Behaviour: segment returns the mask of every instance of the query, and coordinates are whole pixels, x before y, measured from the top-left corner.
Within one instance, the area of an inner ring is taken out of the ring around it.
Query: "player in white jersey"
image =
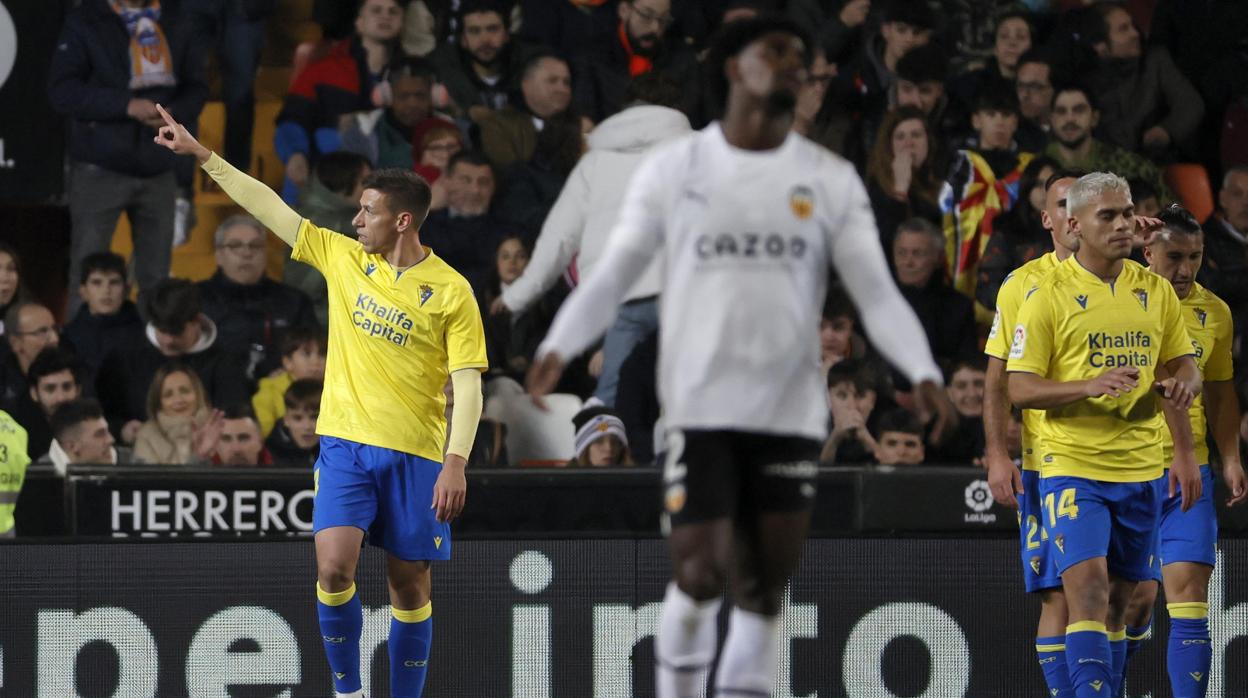
[[[786,582],[797,565],[810,520],[817,457],[827,428],[828,409],[820,375],[818,325],[831,265],[860,309],[870,340],[914,383],[919,404],[944,427],[953,417],[920,324],[891,279],[865,190],[852,165],[790,130],[797,93],[806,77],[810,46],[800,28],[785,19],[762,18],[729,24],[715,41],[707,63],[713,86],[727,102],[723,120],[657,149],[636,172],[595,277],[573,292],[554,323],[528,379],[535,397],[552,390],[566,361],[582,352],[605,331],[633,279],[660,251],[666,260],[660,310],[659,392],[668,432],[664,487],[674,578],[667,591],[656,640],[658,698],[702,696],[716,648],[716,618],[725,584],[731,588],[735,605],[716,674],[716,696],[770,696],[776,680],[778,615]]]

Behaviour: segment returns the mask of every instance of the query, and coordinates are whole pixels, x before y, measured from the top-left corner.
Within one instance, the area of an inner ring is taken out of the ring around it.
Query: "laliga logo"
[[[12,71],[15,63],[17,50],[17,35],[14,23],[6,8],[0,3],[0,86],[4,85]]]
[[[997,520],[997,515],[989,511],[993,506],[994,501],[987,480],[979,479],[970,483],[964,491],[964,500],[966,505],[973,513],[963,513],[964,523],[992,524]]]
[[[989,510],[992,506],[993,500],[988,483],[984,480],[976,480],[966,487],[964,494],[967,507],[976,512],[984,512]]]

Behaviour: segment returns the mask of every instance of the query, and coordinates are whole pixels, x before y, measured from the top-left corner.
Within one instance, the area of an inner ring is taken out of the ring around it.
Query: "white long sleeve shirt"
[[[513,312],[521,312],[536,302],[560,278],[575,256],[581,284],[590,279],[605,248],[608,235],[614,226],[630,179],[649,151],[662,142],[690,133],[689,120],[679,111],[662,106],[642,105],[626,109],[600,123],[588,136],[589,149],[571,173],[543,225],[531,259],[522,276],[502,293],[503,303]],[[635,279],[624,299],[629,300],[657,295],[661,288],[660,261],[657,257]]]
[[[538,355],[553,352],[565,358],[580,354],[605,332],[636,274],[659,252],[665,256],[660,315],[659,395],[669,429],[726,429],[823,439],[829,414],[820,369],[818,332],[830,268],[834,267],[859,310],[872,343],[913,382],[942,380],[918,320],[889,275],[865,187],[850,163],[794,133],[775,151],[747,151],[730,146],[717,122],[707,128],[657,148],[635,173],[605,252],[592,278],[576,289],[560,311]]]

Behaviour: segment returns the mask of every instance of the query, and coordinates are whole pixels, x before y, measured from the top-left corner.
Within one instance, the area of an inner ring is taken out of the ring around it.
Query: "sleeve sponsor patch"
[[[1023,325],[1020,324],[1015,328],[1009,356],[1010,359],[1020,359],[1024,356],[1026,341],[1026,331]]]

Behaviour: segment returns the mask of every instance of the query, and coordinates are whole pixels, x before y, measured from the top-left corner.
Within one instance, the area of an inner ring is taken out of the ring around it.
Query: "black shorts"
[[[721,518],[750,520],[762,513],[810,511],[816,492],[815,479],[821,443],[807,438],[735,431],[674,430],[668,434],[663,487],[663,512],[668,524],[673,527]]]

